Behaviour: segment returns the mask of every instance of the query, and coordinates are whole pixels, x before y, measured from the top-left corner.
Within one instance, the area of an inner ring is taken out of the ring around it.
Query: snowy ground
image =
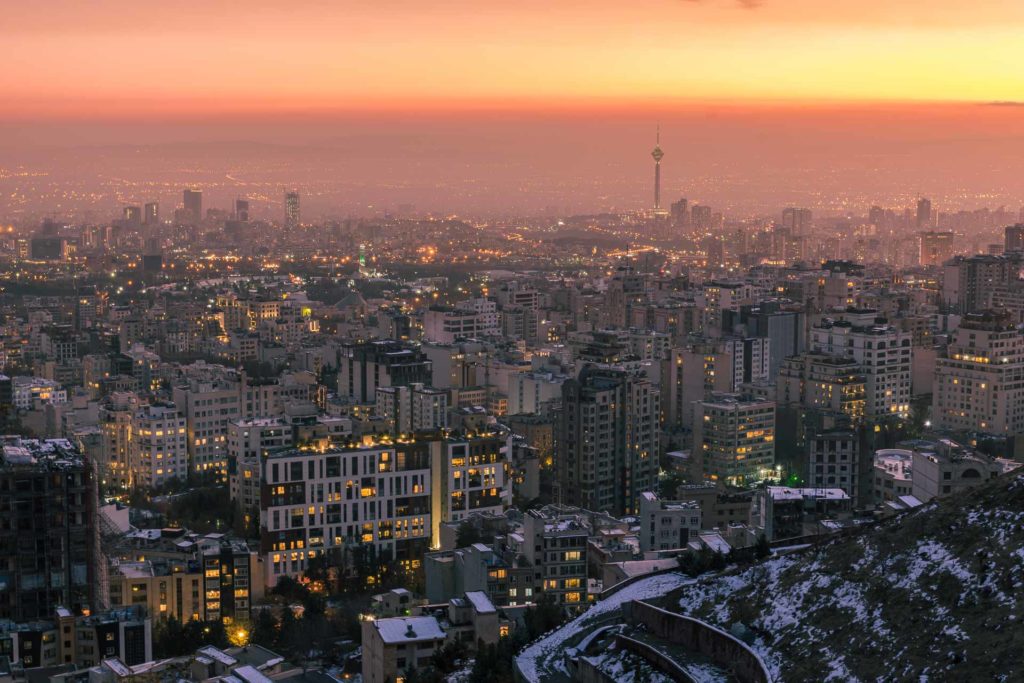
[[[565,679],[569,676],[563,655],[565,648],[576,644],[575,640],[604,617],[609,616],[625,602],[659,597],[682,586],[694,582],[691,578],[679,573],[672,573],[653,576],[636,582],[620,590],[606,599],[596,603],[586,612],[572,621],[549,633],[525,648],[517,657],[517,664],[524,677],[532,683],[539,683],[549,675]]]

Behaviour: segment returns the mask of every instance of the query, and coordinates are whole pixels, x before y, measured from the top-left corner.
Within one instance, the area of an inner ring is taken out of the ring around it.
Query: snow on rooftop
[[[730,545],[719,533],[708,533],[706,534],[699,534],[700,541],[711,550],[724,555],[728,555],[732,550]]]
[[[247,683],[273,683],[271,679],[259,671],[254,667],[250,665],[244,665],[233,670],[232,675]]]
[[[898,500],[909,509],[917,508],[924,504],[921,500],[916,497],[912,495],[905,495],[903,496],[899,496]]]
[[[475,611],[481,614],[486,614],[495,613],[496,609],[491,601],[484,592],[478,591],[470,591],[465,594],[466,598],[472,603]]]
[[[437,619],[431,616],[422,616],[418,617],[405,617],[378,619],[374,624],[384,642],[390,644],[444,639],[445,635]]]
[[[205,646],[197,651],[226,666],[233,666],[238,663],[238,660],[217,648],[212,646]]]
[[[849,497],[844,490],[836,488],[801,488],[779,487],[768,486],[767,490],[773,499],[777,501],[782,500],[801,500],[805,498],[825,499],[834,500],[847,500]]]

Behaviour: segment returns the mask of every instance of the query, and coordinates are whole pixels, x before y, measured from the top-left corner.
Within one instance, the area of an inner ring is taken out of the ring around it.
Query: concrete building
[[[936,359],[934,374],[932,419],[937,428],[965,432],[970,431],[1006,435],[1024,433],[1024,332],[1003,312],[988,311],[965,315],[943,355]]]
[[[909,415],[911,394],[911,361],[912,355],[911,334],[900,330],[877,316],[877,312],[870,309],[849,309],[837,318],[825,318],[811,329],[811,349],[820,353],[851,358],[857,362],[865,377],[865,415],[872,420],[890,417],[905,418]]]
[[[373,546],[377,557],[387,561],[398,561],[410,569],[419,569],[424,552],[431,544],[432,527],[431,472],[429,444],[418,443],[372,444],[359,448],[291,449],[269,453],[261,462],[260,549],[264,561],[266,586],[274,586],[281,576],[299,577],[306,570],[309,560],[326,554],[338,556],[359,546]]]
[[[100,488],[126,490],[131,486],[131,442],[132,422],[140,407],[138,396],[131,392],[115,392],[106,397],[99,407],[98,419],[102,437],[100,456],[97,463],[97,471]]]
[[[242,417],[241,393],[237,383],[224,379],[205,381],[193,379],[173,388],[173,401],[186,418],[187,442],[190,469],[194,474],[212,473],[227,474],[227,432],[229,423]]]
[[[11,379],[12,387],[12,399],[14,407],[19,410],[28,411],[39,405],[46,403],[66,403],[68,399],[67,392],[58,382],[41,377],[23,376],[16,376]]]
[[[795,405],[807,410],[816,410],[837,415],[844,415],[852,422],[857,422],[864,418],[866,401],[866,381],[857,361],[851,358],[820,353],[807,353],[785,359],[781,362],[777,383],[776,399],[779,405]]]
[[[431,371],[432,363],[417,345],[391,340],[342,345],[338,381],[338,395],[363,403],[373,404],[376,400],[376,388],[381,387],[405,386],[418,383],[431,386]]]
[[[762,532],[769,541],[817,535],[827,533],[830,528],[821,522],[836,520],[849,515],[851,504],[849,496],[839,488],[827,489],[797,488],[770,486],[755,492],[751,515],[751,524]]]
[[[524,516],[521,545],[517,550],[523,554],[529,564],[540,569],[540,591],[557,603],[573,608],[584,608],[588,600],[587,567],[587,541],[590,531],[589,526],[582,520],[578,510],[570,510],[549,506],[542,509],[528,510]]]
[[[75,615],[64,607],[59,607],[47,618],[22,623],[0,622],[0,650],[11,663],[20,665],[26,669],[42,669],[54,667],[90,668],[105,660],[115,658],[130,666],[141,664],[153,659],[151,619],[140,609],[122,609],[85,616]]]
[[[704,479],[729,485],[745,485],[759,481],[774,474],[775,434],[775,405],[772,401],[746,400],[734,395],[723,394],[706,401],[697,401],[694,405],[694,458],[698,459]]]
[[[730,490],[719,484],[681,484],[676,491],[676,499],[680,501],[692,501],[697,503],[701,511],[700,520],[702,530],[724,530],[734,525],[745,524],[749,521],[753,492]]]
[[[362,621],[362,680],[368,683],[395,683],[404,679],[407,670],[422,670],[430,665],[433,654],[444,646],[447,636],[434,616],[418,616],[366,620]]]
[[[4,436],[0,458],[0,510],[5,510],[0,528],[0,577],[5,588],[0,594],[0,618],[21,622],[47,618],[61,605],[75,614],[82,614],[99,607],[96,581],[99,553],[96,520],[96,485],[91,467],[72,444],[64,439],[38,440]]]
[[[430,388],[419,382],[405,386],[389,387],[379,387],[376,392],[376,415],[390,421],[393,425],[393,433],[402,435],[426,431],[437,431],[448,427],[448,392]]]
[[[423,314],[423,336],[426,341],[441,344],[451,344],[462,339],[470,339],[500,334],[499,316],[496,303],[485,299],[474,299],[467,302],[461,302],[458,307],[447,307],[433,306]]]
[[[659,390],[643,375],[609,367],[585,366],[577,380],[567,380],[563,386],[559,449],[555,459],[562,502],[597,511],[606,511],[616,516],[636,512],[641,492],[654,489],[658,472],[659,444]]]
[[[432,501],[431,516],[437,522],[460,521],[473,514],[502,514],[512,503],[512,490],[509,475],[509,451],[511,447],[511,434],[462,436],[429,439]]]
[[[992,308],[994,295],[999,290],[1004,289],[1018,279],[1018,273],[1024,260],[1024,252],[1013,252],[1001,255],[980,254],[967,257],[958,256],[943,264],[941,299],[942,304],[948,309],[961,314],[980,312]]]
[[[816,434],[809,442],[809,468],[806,479],[808,487],[825,489],[838,488],[844,491],[853,502],[860,501],[861,486],[865,478],[860,457],[860,441],[856,432],[845,430],[833,430]]]
[[[129,487],[148,489],[162,486],[174,480],[185,482],[188,474],[188,464],[186,420],[173,403],[148,405],[141,408],[132,415],[129,455]]]
[[[913,489],[912,469],[913,459],[913,451],[905,449],[882,449],[875,452],[873,469],[874,481],[874,498],[876,505],[897,500],[902,497],[912,495]]]
[[[947,439],[942,439],[933,443],[917,442],[913,450],[912,461],[912,495],[922,502],[927,502],[936,497],[954,495],[979,485],[1003,473],[1003,465],[994,459]]]
[[[699,502],[678,500],[674,501],[662,500],[654,492],[644,492],[641,496],[638,516],[640,525],[639,539],[641,552],[682,549],[686,548],[691,539],[696,537],[702,529],[701,518],[701,508]]]

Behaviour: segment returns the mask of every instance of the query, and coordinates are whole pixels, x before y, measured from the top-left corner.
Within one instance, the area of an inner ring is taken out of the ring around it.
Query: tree
[[[153,644],[154,656],[159,659],[167,658],[187,654],[183,649],[184,645],[184,629],[182,623],[173,615],[166,619],[157,622],[153,635]]]
[[[252,643],[271,649],[274,647],[278,634],[278,621],[270,609],[261,609],[257,613],[251,638]]]
[[[764,533],[758,537],[755,547],[755,556],[759,559],[764,559],[770,555],[770,545]]]

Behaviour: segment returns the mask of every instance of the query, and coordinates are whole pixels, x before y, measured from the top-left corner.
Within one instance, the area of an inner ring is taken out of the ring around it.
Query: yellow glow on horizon
[[[171,7],[115,0],[96,6],[62,0],[15,4],[5,37],[5,69],[0,72],[7,118],[40,115],[81,117],[139,113],[175,116],[313,111],[401,110],[411,108],[599,108],[625,103],[680,103],[710,100],[980,102],[1024,98],[1024,3],[999,0],[969,4],[961,0],[934,0],[925,11],[878,0],[844,3],[803,0],[766,0],[758,9],[744,10],[731,0],[636,0],[630,3],[609,0],[505,3],[445,0],[435,3],[388,0],[372,3],[273,2],[256,0],[241,6],[223,1],[170,3]]]

